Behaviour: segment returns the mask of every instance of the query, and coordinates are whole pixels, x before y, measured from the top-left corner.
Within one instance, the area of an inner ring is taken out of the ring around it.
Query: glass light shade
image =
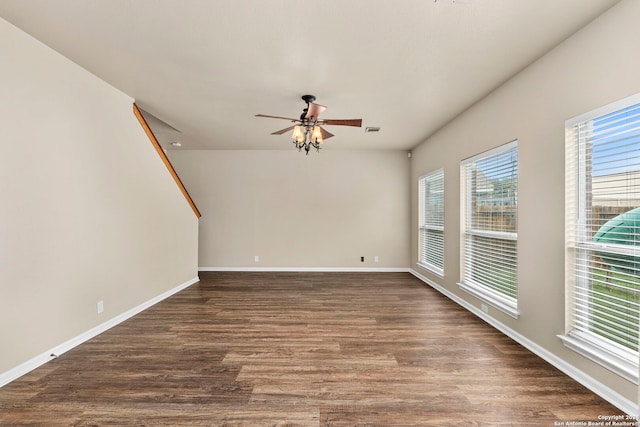
[[[322,133],[320,127],[315,125],[313,131],[311,140],[316,143],[321,144],[323,143]]]
[[[299,141],[300,139],[303,134],[299,125],[295,125],[294,128],[293,133],[291,137],[294,140]]]
[[[306,139],[306,134],[307,132],[305,128],[301,126],[299,135],[298,136],[297,142],[300,144],[304,143]]]

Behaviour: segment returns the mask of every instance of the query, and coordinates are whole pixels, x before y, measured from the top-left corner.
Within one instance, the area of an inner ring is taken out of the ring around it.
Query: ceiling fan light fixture
[[[289,120],[293,125],[270,134],[275,135],[281,135],[288,132],[293,129],[291,136],[294,145],[300,151],[304,150],[307,155],[312,148],[314,148],[319,151],[324,140],[335,136],[320,126],[331,125],[361,127],[362,123],[362,119],[320,119],[319,115],[326,110],[327,107],[322,105],[313,103],[315,96],[311,95],[305,95],[301,98],[306,102],[307,106],[303,111],[299,119],[272,115],[256,114],[255,117],[262,117]]]

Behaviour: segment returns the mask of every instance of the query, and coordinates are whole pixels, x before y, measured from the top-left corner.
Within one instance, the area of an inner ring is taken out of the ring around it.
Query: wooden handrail
[[[159,143],[142,114],[136,103],[133,103],[133,110],[134,114],[137,118],[151,142],[176,183],[194,212],[199,219],[201,215],[192,199],[176,172],[166,154]]]

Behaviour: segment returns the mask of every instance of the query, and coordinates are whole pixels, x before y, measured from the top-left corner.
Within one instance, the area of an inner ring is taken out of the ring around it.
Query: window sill
[[[566,347],[602,366],[631,382],[635,384],[639,384],[638,362],[634,363],[630,361],[632,352],[627,350],[629,357],[624,357],[616,354],[626,349],[616,351],[614,347],[604,342],[599,343],[597,337],[595,338],[586,333],[577,331],[573,331],[566,335],[557,335]]]
[[[458,284],[460,289],[476,297],[497,309],[516,319],[519,319],[519,312],[517,308],[517,302],[494,291],[484,288],[486,287],[472,283],[462,282]]]
[[[428,271],[433,274],[434,274],[440,278],[444,279],[444,273],[443,269],[441,269],[430,264],[422,262],[417,262],[416,265]]]

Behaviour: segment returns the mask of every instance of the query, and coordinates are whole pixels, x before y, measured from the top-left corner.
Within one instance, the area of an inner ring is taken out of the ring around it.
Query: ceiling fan
[[[293,130],[292,139],[296,147],[300,152],[303,148],[307,155],[312,147],[319,151],[320,147],[324,140],[334,136],[333,134],[320,127],[326,125],[334,125],[362,127],[362,119],[319,119],[319,115],[326,110],[327,107],[313,102],[317,99],[314,95],[302,95],[302,100],[306,102],[307,106],[298,119],[278,116],[258,114],[254,117],[262,117],[288,120],[295,124],[291,126],[271,133],[271,135],[280,135]]]

